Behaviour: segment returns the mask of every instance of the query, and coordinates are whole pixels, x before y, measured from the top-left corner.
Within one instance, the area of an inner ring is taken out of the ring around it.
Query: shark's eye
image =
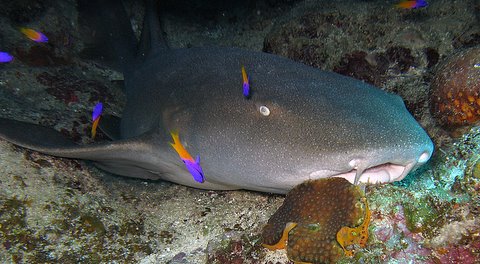
[[[268,116],[270,115],[270,111],[268,107],[262,105],[262,106],[259,107],[259,109],[260,113],[264,116]]]

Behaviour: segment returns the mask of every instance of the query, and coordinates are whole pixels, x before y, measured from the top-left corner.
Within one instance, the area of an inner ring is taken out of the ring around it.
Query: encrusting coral
[[[431,112],[437,119],[439,123],[447,127],[456,127],[464,125],[472,125],[476,123],[480,120],[480,47],[475,47],[463,51],[452,56],[439,66],[431,83]]]
[[[368,238],[368,227],[370,216],[370,212],[363,193],[358,186],[353,185],[343,178],[331,178],[309,181],[305,182],[297,186],[288,193],[283,204],[269,220],[262,232],[263,246],[272,250],[286,248],[288,258],[297,263],[329,263],[334,262],[345,256],[353,256],[355,244],[364,247]]]

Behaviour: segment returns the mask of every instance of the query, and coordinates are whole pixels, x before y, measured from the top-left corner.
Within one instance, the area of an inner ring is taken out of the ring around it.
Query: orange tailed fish
[[[174,142],[169,144],[175,149],[175,150],[178,154],[184,163],[187,169],[193,177],[194,180],[200,183],[203,183],[205,179],[203,171],[200,165],[200,158],[198,155],[195,161],[192,157],[184,147],[181,143],[180,141],[178,132],[170,132]]]
[[[413,9],[422,8],[428,6],[428,3],[424,0],[405,0],[395,5],[398,8],[409,9]]]
[[[93,123],[91,131],[92,137],[94,139],[96,135],[96,131],[101,115],[103,108],[103,106],[101,102],[97,103],[93,110],[92,117]]]
[[[29,28],[21,27],[20,30],[25,36],[32,40],[36,42],[40,42],[44,43],[48,42],[48,38],[42,33]]]
[[[243,85],[243,93],[244,97],[249,98],[250,96],[250,90],[249,79],[245,69],[243,65],[241,68],[242,73]]]

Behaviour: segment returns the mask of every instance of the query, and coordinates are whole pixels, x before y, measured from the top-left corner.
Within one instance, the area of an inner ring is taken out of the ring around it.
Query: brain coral
[[[370,216],[366,202],[360,189],[343,178],[330,178],[304,182],[297,186],[288,193],[283,204],[269,220],[262,233],[263,245],[271,250],[284,248],[286,243],[287,257],[297,263],[333,263],[345,256],[353,256],[352,250],[353,244],[365,245],[368,238],[368,224]],[[360,225],[358,228],[348,228]]]
[[[463,51],[454,55],[441,64],[437,70],[431,84],[431,112],[441,125],[449,127],[455,127],[474,124],[480,120],[480,47],[477,46]]]

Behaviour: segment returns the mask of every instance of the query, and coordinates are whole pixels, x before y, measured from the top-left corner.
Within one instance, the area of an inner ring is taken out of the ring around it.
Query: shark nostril
[[[268,107],[262,105],[262,106],[259,107],[259,109],[260,113],[264,116],[268,116],[270,115],[270,111]]]
[[[422,153],[419,157],[417,161],[419,162],[417,163],[424,163],[428,161],[430,157],[430,153],[426,151]]]

